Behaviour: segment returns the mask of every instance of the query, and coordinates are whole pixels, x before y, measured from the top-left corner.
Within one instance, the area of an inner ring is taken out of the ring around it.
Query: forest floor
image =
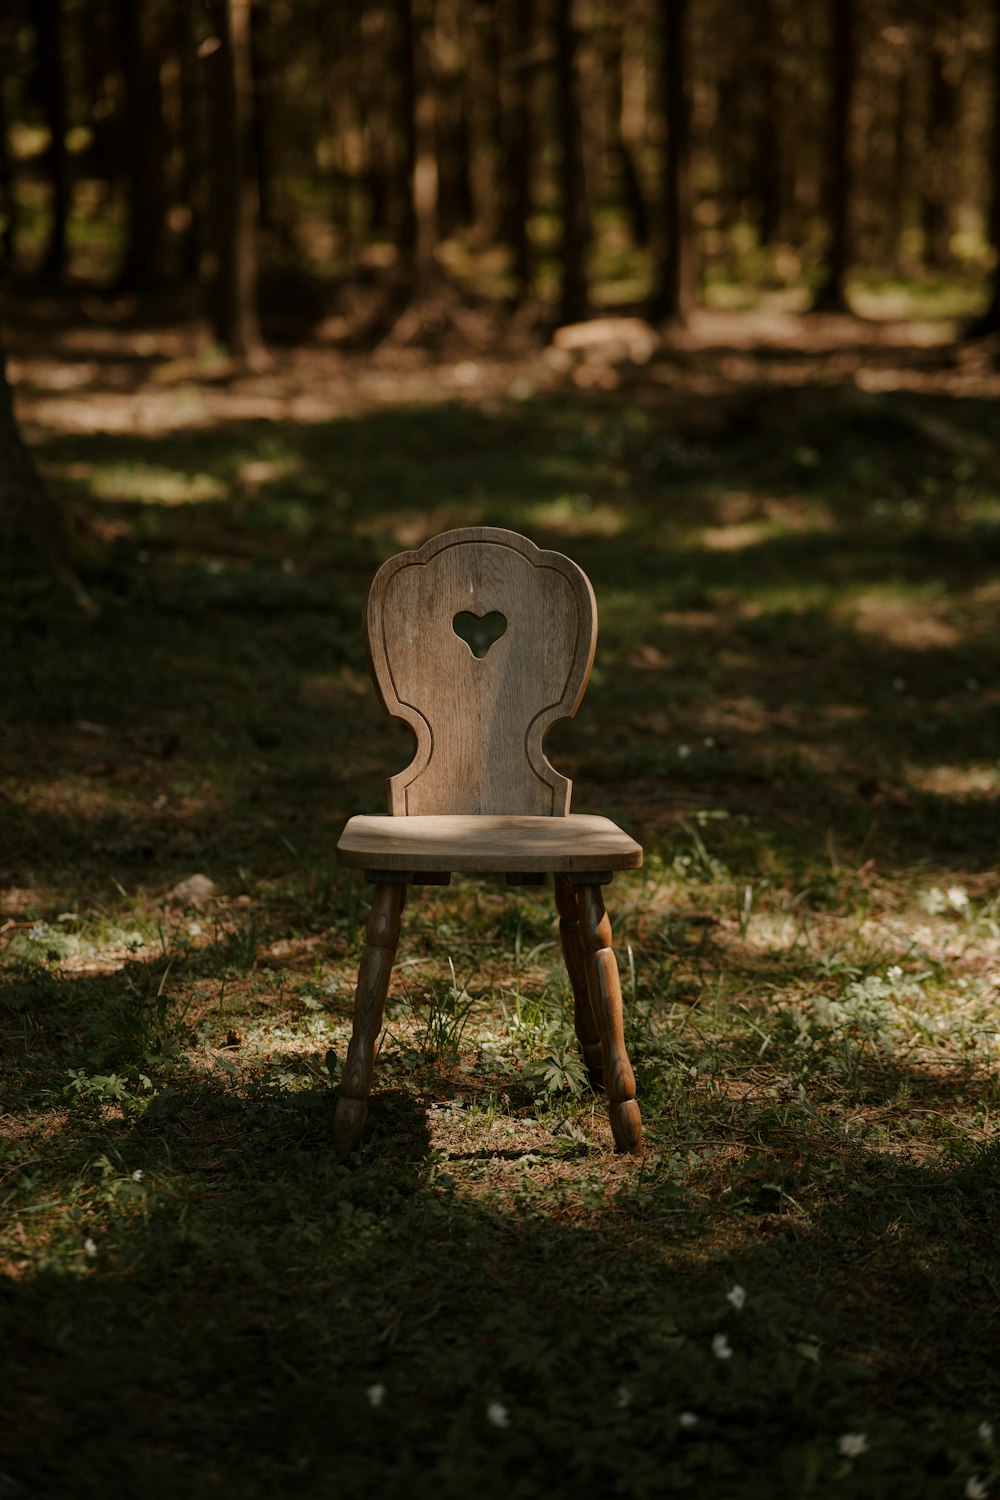
[[[1000,1494],[1000,1143],[1000,885],[996,872],[1000,682],[1000,373],[994,348],[955,343],[948,325],[710,311],[655,350],[631,324],[584,348],[542,347],[519,332],[414,321],[373,353],[344,352],[332,327],[254,375],[235,375],[197,326],[138,328],[95,307],[69,322],[37,308],[8,331],[20,416],[47,480],[72,520],[93,612],[82,616],[45,580],[8,573],[2,595],[0,1324],[5,1349],[0,1498],[24,1497],[535,1496],[984,1496]],[[415,893],[407,910],[365,1143],[345,1164],[329,1148],[335,1083],[348,1038],[366,888],[335,865],[335,838],[349,813],[384,809],[384,777],[407,762],[409,734],[383,717],[368,679],[360,619],[367,584],[383,558],[452,525],[507,525],[574,557],[592,578],[602,622],[597,664],[580,714],[551,733],[549,758],[574,779],[574,810],[610,814],[645,844],[646,866],[609,887],[646,1138],[640,1159],[615,1157],[605,1114],[578,1065],[551,893],[468,877]]]

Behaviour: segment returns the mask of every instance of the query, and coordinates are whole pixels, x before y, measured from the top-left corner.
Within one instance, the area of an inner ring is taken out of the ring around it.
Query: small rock
[[[642,319],[629,317],[610,317],[562,326],[553,335],[553,345],[559,350],[587,356],[594,362],[610,365],[623,363],[646,364],[651,360],[659,345],[659,339],[653,328]]]
[[[204,909],[212,899],[216,888],[214,882],[203,874],[196,874],[176,884],[165,898],[167,904],[189,909],[200,910]]]

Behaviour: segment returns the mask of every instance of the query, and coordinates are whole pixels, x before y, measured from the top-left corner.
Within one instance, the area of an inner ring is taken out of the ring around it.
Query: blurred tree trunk
[[[235,360],[255,369],[268,362],[260,331],[257,305],[259,204],[253,148],[253,83],[250,54],[250,0],[222,0],[217,11],[219,46],[209,57],[216,129],[213,156],[217,270],[214,291],[214,318],[216,335]]]
[[[194,16],[194,0],[176,0],[173,10],[173,43],[178,61],[180,102],[179,129],[180,166],[178,178],[181,218],[180,272],[184,278],[194,279],[199,271],[208,235],[205,204],[206,152],[206,104],[200,71]]]
[[[8,146],[8,131],[7,100],[1,81],[14,77],[15,28],[12,19],[0,20],[0,273],[9,271],[14,264],[18,224],[18,206],[13,165]]]
[[[655,318],[685,324],[695,301],[697,282],[696,248],[694,231],[691,162],[690,106],[687,53],[687,0],[664,0],[662,91],[667,128],[664,180],[664,243],[659,259],[659,278],[651,309]]]
[[[953,147],[958,108],[960,63],[950,44],[949,27],[931,24],[926,39],[926,53],[929,71],[927,132],[924,154],[924,176],[921,197],[925,265],[937,270],[945,270],[951,265],[952,205],[954,169]]]
[[[531,212],[531,154],[533,69],[530,54],[533,32],[531,0],[504,0],[500,14],[507,17],[508,56],[500,58],[503,146],[501,169],[501,237],[512,247],[514,275],[520,301],[529,294],[533,273],[533,264],[529,228]]]
[[[256,0],[250,6],[249,52],[252,86],[252,108],[251,112],[253,153],[256,175],[259,226],[264,229],[273,227],[273,192],[274,174],[272,157],[273,101],[274,96],[273,43],[270,26],[271,16],[267,6]]]
[[[562,217],[561,259],[563,276],[559,317],[562,323],[573,323],[586,318],[588,309],[587,258],[589,231],[586,209],[582,151],[582,128],[577,70],[578,35],[573,15],[573,0],[556,0],[555,15],[557,132],[560,148],[560,174]]]
[[[414,186],[417,157],[417,96],[416,29],[414,13],[414,0],[395,0],[397,27],[397,53],[396,72],[399,82],[399,128],[402,141],[402,151],[400,163],[401,179],[399,195],[401,218],[397,233],[398,245],[404,268],[412,278],[417,253],[418,233]]]
[[[781,226],[782,196],[782,156],[779,126],[778,58],[779,40],[773,0],[758,0],[756,15],[756,74],[758,93],[756,124],[753,136],[753,161],[752,172],[758,208],[758,239],[762,247],[771,244],[779,238]]]
[[[992,273],[990,302],[986,310],[969,328],[969,337],[991,336],[1000,333],[1000,0],[992,0],[993,29],[992,70],[993,93],[990,143],[989,234],[996,259]]]
[[[5,351],[0,346],[0,533],[5,539],[5,552],[26,551],[39,559],[65,580],[70,576],[66,560],[67,544],[62,519],[39,476],[31,455],[21,436],[6,375]]]
[[[637,245],[648,247],[652,237],[650,206],[642,182],[641,164],[647,137],[647,118],[648,74],[646,56],[648,30],[647,17],[641,0],[626,0],[621,25],[621,41],[620,110],[619,130],[623,156],[624,185],[626,202],[630,205],[634,240]]]
[[[35,9],[37,45],[36,64],[38,91],[50,137],[47,165],[51,189],[52,220],[39,275],[44,282],[59,282],[65,272],[69,205],[68,159],[66,150],[67,96],[63,49],[63,0],[35,0]]]
[[[386,234],[390,225],[390,187],[389,158],[387,141],[388,129],[384,85],[374,69],[360,66],[360,61],[375,52],[384,57],[386,16],[381,8],[374,12],[367,0],[357,10],[356,52],[359,62],[357,82],[359,128],[362,134],[364,157],[364,181],[367,203],[367,229],[376,234]]]
[[[889,264],[900,274],[904,273],[905,250],[904,242],[907,226],[907,210],[910,199],[911,162],[910,139],[912,92],[911,85],[911,73],[907,48],[898,59],[895,92],[895,111],[893,129],[892,173],[888,214]]]
[[[846,296],[846,284],[850,261],[851,243],[850,227],[852,181],[851,114],[856,72],[855,0],[830,0],[832,29],[832,89],[828,138],[827,187],[829,210],[829,246],[822,280],[814,301],[813,310],[821,312],[849,311]]]
[[[390,172],[388,168],[387,119],[385,112],[385,95],[375,74],[361,67],[358,71],[358,124],[364,144],[364,188],[367,198],[366,228],[373,234],[386,234],[390,225]],[[360,30],[357,46],[358,57],[365,57],[370,38],[375,43],[375,29],[362,10],[358,15]]]
[[[437,229],[438,182],[435,142],[435,95],[429,84],[425,30],[427,19],[419,0],[396,0],[399,38],[400,124],[403,140],[403,219],[399,239],[404,276],[411,296],[424,287],[433,268]]]
[[[159,33],[159,13],[147,0],[117,0],[116,16],[125,90],[124,133],[128,212],[125,257],[117,279],[117,289],[146,294],[158,290],[165,279],[164,255],[166,204],[164,163],[166,152],[164,112],[160,72],[165,40]]]
[[[626,86],[634,80],[634,66],[625,53],[629,16],[624,12],[621,17],[612,16],[607,27],[605,67],[608,79],[606,137],[606,156],[615,163],[620,184],[623,207],[628,216],[633,244],[645,247],[649,242],[649,213],[637,166],[637,146],[634,135],[630,134],[635,112],[626,103]]]
[[[431,59],[428,48],[428,33],[433,22],[432,0],[423,0],[412,33],[415,90],[414,105],[414,166],[411,181],[414,220],[416,228],[415,265],[418,287],[424,288],[434,268],[434,254],[439,236],[439,182],[436,143],[437,98],[433,85]]]
[[[472,222],[473,212],[470,176],[470,129],[468,107],[468,29],[464,9],[457,0],[438,0],[433,37],[433,89],[435,96],[434,131],[438,185],[437,234],[446,239]]]

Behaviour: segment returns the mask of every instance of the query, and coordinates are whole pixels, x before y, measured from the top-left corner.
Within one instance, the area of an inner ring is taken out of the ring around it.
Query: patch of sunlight
[[[82,972],[112,971],[122,967],[131,959],[158,945],[139,929],[126,929],[110,924],[91,930],[73,913],[62,913],[54,922],[37,921],[27,928],[14,932],[7,946],[7,955],[31,963],[58,963],[65,971]]]
[[[9,128],[9,149],[16,162],[26,162],[39,156],[48,149],[51,137],[50,132],[42,127],[13,122]]]
[[[959,512],[962,518],[968,522],[993,525],[1000,523],[1000,495],[978,493],[959,501]]]
[[[387,532],[394,537],[399,546],[414,549],[441,532],[464,525],[481,525],[483,506],[470,502],[464,506],[443,506],[406,516],[391,516],[381,513],[365,523],[355,524],[354,530],[381,539]]]
[[[781,913],[760,912],[752,917],[744,941],[749,949],[763,953],[792,950],[801,937],[802,927],[800,918]]]
[[[848,607],[853,628],[862,635],[873,636],[900,648],[916,651],[953,648],[960,641],[960,634],[950,622],[943,618],[939,607],[923,602],[887,597],[881,593],[858,596]]]
[[[314,674],[303,679],[301,686],[301,694],[304,701],[311,706],[323,708],[342,706],[345,696],[368,698],[371,693],[371,682],[367,676],[346,665],[336,674]]]
[[[938,796],[953,798],[961,797],[994,796],[1000,791],[1000,765],[995,762],[960,766],[943,764],[929,767],[908,767],[906,773],[906,780],[912,788]]]
[[[895,282],[867,283],[852,282],[850,294],[851,305],[858,315],[877,321],[899,321],[909,323],[908,338],[914,344],[941,342],[943,333],[942,324],[948,320],[972,315],[981,309],[983,298],[981,283],[970,281],[941,282],[923,284]]]
[[[560,535],[572,537],[585,536],[613,537],[625,530],[628,524],[628,518],[624,511],[609,504],[592,501],[587,494],[562,496],[526,507],[527,513],[540,525]]]
[[[706,550],[723,552],[743,550],[758,545],[767,539],[773,533],[773,526],[766,522],[751,521],[738,524],[716,526],[705,528],[701,533],[701,544]]]
[[[227,495],[227,486],[213,475],[142,464],[95,466],[90,479],[91,491],[95,498],[108,501],[122,501],[139,504],[184,505],[219,500]]]

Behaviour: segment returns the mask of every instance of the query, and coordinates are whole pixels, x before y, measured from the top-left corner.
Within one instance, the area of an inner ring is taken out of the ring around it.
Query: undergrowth
[[[562,390],[489,403],[385,407],[349,421],[116,435],[46,432],[39,447],[56,492],[109,538],[86,579],[99,611],[81,622],[45,584],[13,576],[2,591],[6,767],[0,785],[3,1101],[0,1321],[5,1354],[0,1496],[25,1496],[536,1496],[982,1497],[997,1493],[998,1091],[1000,896],[995,873],[997,641],[990,552],[1000,514],[985,407],[939,402],[941,429],[809,389],[697,401],[676,395],[663,367],[655,380],[612,395]],[[608,891],[646,1138],[641,1158],[619,1159],[577,1051],[552,894],[469,877],[411,896],[379,1054],[370,1128],[356,1157],[340,1164],[330,1152],[331,1109],[347,1043],[366,894],[331,853],[347,813],[381,808],[382,778],[407,759],[407,736],[383,720],[365,673],[360,611],[368,578],[384,555],[448,524],[508,524],[575,556],[593,579],[603,626],[596,670],[578,719],[553,731],[548,754],[575,779],[574,807],[612,815],[645,843],[647,864]],[[171,894],[196,871],[216,883],[197,908]],[[959,452],[962,423],[983,439]]]

